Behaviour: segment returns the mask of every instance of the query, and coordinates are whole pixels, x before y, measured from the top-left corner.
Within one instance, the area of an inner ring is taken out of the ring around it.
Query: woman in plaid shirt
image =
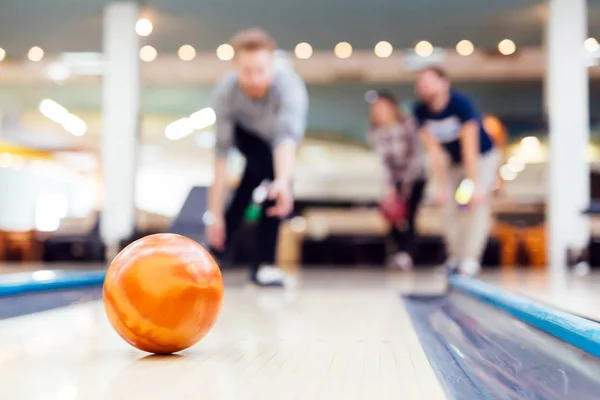
[[[399,111],[396,98],[392,94],[385,92],[379,92],[377,97],[371,106],[370,127],[368,134],[368,141],[381,158],[386,179],[386,187],[384,196],[398,195],[406,205],[407,216],[404,230],[393,225],[390,233],[397,247],[397,252],[392,259],[392,265],[402,269],[412,269],[415,235],[415,218],[424,193],[425,183],[425,164],[424,153],[421,151],[417,127],[413,119],[404,115]]]

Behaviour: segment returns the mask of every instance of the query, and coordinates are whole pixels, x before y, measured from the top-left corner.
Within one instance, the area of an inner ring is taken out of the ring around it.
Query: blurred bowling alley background
[[[414,100],[413,71],[427,65],[442,65],[458,88],[472,96],[486,117],[486,125],[504,154],[494,201],[494,229],[484,257],[485,268],[546,268],[546,208],[548,173],[548,122],[546,115],[544,28],[545,5],[532,2],[481,3],[467,15],[448,2],[411,2],[414,24],[396,23],[409,2],[402,2],[385,14],[373,3],[341,3],[313,16],[310,4],[289,1],[266,14],[247,2],[209,3],[153,1],[143,6],[137,23],[140,103],[136,116],[135,151],[111,158],[112,169],[133,171],[134,196],[106,197],[103,175],[107,169],[101,150],[131,145],[130,138],[113,137],[110,144],[104,142],[107,100],[103,96],[103,2],[15,2],[0,13],[0,261],[15,263],[97,263],[106,261],[100,220],[106,206],[135,210],[130,235],[118,244],[122,248],[135,239],[153,233],[174,232],[202,240],[206,190],[213,180],[214,116],[209,97],[213,85],[231,63],[233,48],[226,42],[235,31],[251,24],[263,26],[279,43],[278,68],[293,68],[306,80],[311,101],[307,138],[300,149],[294,180],[296,203],[294,214],[283,226],[278,254],[280,264],[310,267],[331,266],[383,265],[388,248],[386,224],[376,208],[383,188],[378,158],[367,145],[368,108],[379,88],[393,92],[408,110]],[[600,198],[600,128],[600,69],[595,66],[600,47],[593,34],[600,34],[600,7],[590,4],[590,36],[580,47],[589,57],[592,138],[585,156],[590,164],[591,200]],[[416,264],[432,266],[444,260],[439,213],[429,202],[433,188],[429,185],[426,203],[417,217],[419,237]],[[252,238],[253,214],[248,212],[247,225],[236,242],[230,268],[247,261],[247,238]],[[592,264],[600,264],[600,225],[592,223],[592,238],[589,249]],[[236,152],[229,166],[231,185],[235,185],[245,160]],[[415,22],[421,18],[432,19],[428,24]]]

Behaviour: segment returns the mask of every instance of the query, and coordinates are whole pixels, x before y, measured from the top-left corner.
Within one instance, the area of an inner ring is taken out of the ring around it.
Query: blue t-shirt
[[[486,153],[492,149],[494,145],[490,137],[484,128],[481,114],[477,111],[469,98],[463,94],[452,90],[450,95],[450,99],[446,107],[440,112],[433,112],[423,103],[417,103],[414,114],[419,126],[425,128],[445,149],[449,154],[453,163],[462,163],[461,145],[459,134],[464,123],[473,120],[477,122],[479,126],[480,138],[479,142],[480,146],[480,154]]]

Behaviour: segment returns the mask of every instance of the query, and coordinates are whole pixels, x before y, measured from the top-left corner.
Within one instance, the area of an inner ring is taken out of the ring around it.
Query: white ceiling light
[[[56,123],[61,125],[65,130],[75,136],[83,136],[87,130],[87,125],[85,122],[75,115],[70,113],[67,109],[54,101],[50,99],[43,99],[39,105],[39,110],[41,114]]]
[[[196,112],[190,115],[190,117],[177,120],[168,125],[165,130],[165,136],[170,140],[178,140],[189,135],[195,131],[204,129],[216,123],[216,113],[212,108],[208,107]]]
[[[584,41],[584,49],[588,52],[592,53],[596,52],[600,49],[600,45],[596,39],[592,37],[589,38]]]
[[[70,75],[70,70],[68,66],[62,63],[51,63],[47,68],[46,71],[47,76],[51,79],[58,82],[66,80]]]
[[[184,61],[189,61],[193,60],[196,56],[196,51],[194,47],[190,45],[184,45],[179,48],[178,53],[179,58]]]
[[[393,52],[393,47],[389,42],[385,41],[379,41],[375,46],[374,51],[376,56],[382,58],[387,58],[391,56]]]
[[[295,54],[298,59],[308,59],[312,56],[313,52],[313,48],[312,47],[309,43],[303,42],[298,44],[297,44],[295,48]]]
[[[427,41],[421,41],[415,45],[415,52],[418,56],[423,57],[429,57],[433,52],[433,47],[431,43]]]
[[[474,51],[474,46],[472,42],[468,40],[462,40],[457,43],[456,48],[457,53],[462,56],[470,56]]]
[[[33,46],[28,52],[28,58],[29,60],[34,62],[38,62],[42,60],[44,56],[44,50],[37,46]]]
[[[173,122],[166,127],[165,132],[165,136],[170,140],[178,140],[184,137],[190,135],[194,131],[194,127],[192,122],[190,118],[183,118]]]
[[[139,55],[141,60],[145,62],[151,62],[155,60],[157,56],[157,50],[153,47],[149,45],[146,45],[140,49]]]
[[[72,114],[68,114],[63,120],[61,124],[65,130],[75,136],[83,136],[87,130],[87,126],[85,122],[78,117]]]
[[[340,42],[335,46],[334,51],[335,56],[342,59],[348,58],[352,55],[353,49],[351,45],[347,42]]]
[[[190,118],[192,125],[195,130],[199,130],[204,129],[212,125],[216,122],[216,114],[212,108],[208,107],[198,111],[192,114]]]
[[[508,39],[503,39],[498,45],[498,49],[501,54],[506,56],[514,54],[516,51],[516,46],[514,42],[512,40]]]
[[[153,29],[153,25],[151,21],[149,19],[145,18],[141,18],[136,22],[135,29],[136,33],[140,36],[144,37],[148,36],[152,33]]]
[[[216,54],[217,52],[217,56],[220,60],[227,61],[231,60],[234,58],[235,52],[232,46],[228,44],[221,44],[217,49]]]
[[[59,104],[54,101],[50,99],[45,99],[40,102],[39,107],[40,113],[54,122],[59,123],[69,114],[68,110]]]

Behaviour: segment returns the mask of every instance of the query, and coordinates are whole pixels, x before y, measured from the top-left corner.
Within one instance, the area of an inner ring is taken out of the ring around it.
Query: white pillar
[[[135,30],[135,25],[139,15],[139,5],[135,2],[117,2],[106,5],[104,20],[103,42],[105,62],[103,83],[102,104],[103,119],[101,145],[102,155],[102,166],[104,185],[104,200],[101,217],[101,235],[110,252],[114,252],[115,248],[119,241],[132,235],[135,225],[135,186],[136,152],[138,135],[140,86],[139,59],[139,40]]]
[[[585,63],[583,44],[587,34],[587,7],[586,0],[549,0],[547,43],[548,54],[547,89],[549,125],[550,129],[549,144],[549,174],[547,219],[548,223],[548,247],[551,276],[555,282],[564,279],[566,270],[566,251],[569,246],[583,246],[589,238],[589,222],[580,212],[589,204],[589,167],[586,160],[586,156],[589,138],[589,108],[588,73]]]

